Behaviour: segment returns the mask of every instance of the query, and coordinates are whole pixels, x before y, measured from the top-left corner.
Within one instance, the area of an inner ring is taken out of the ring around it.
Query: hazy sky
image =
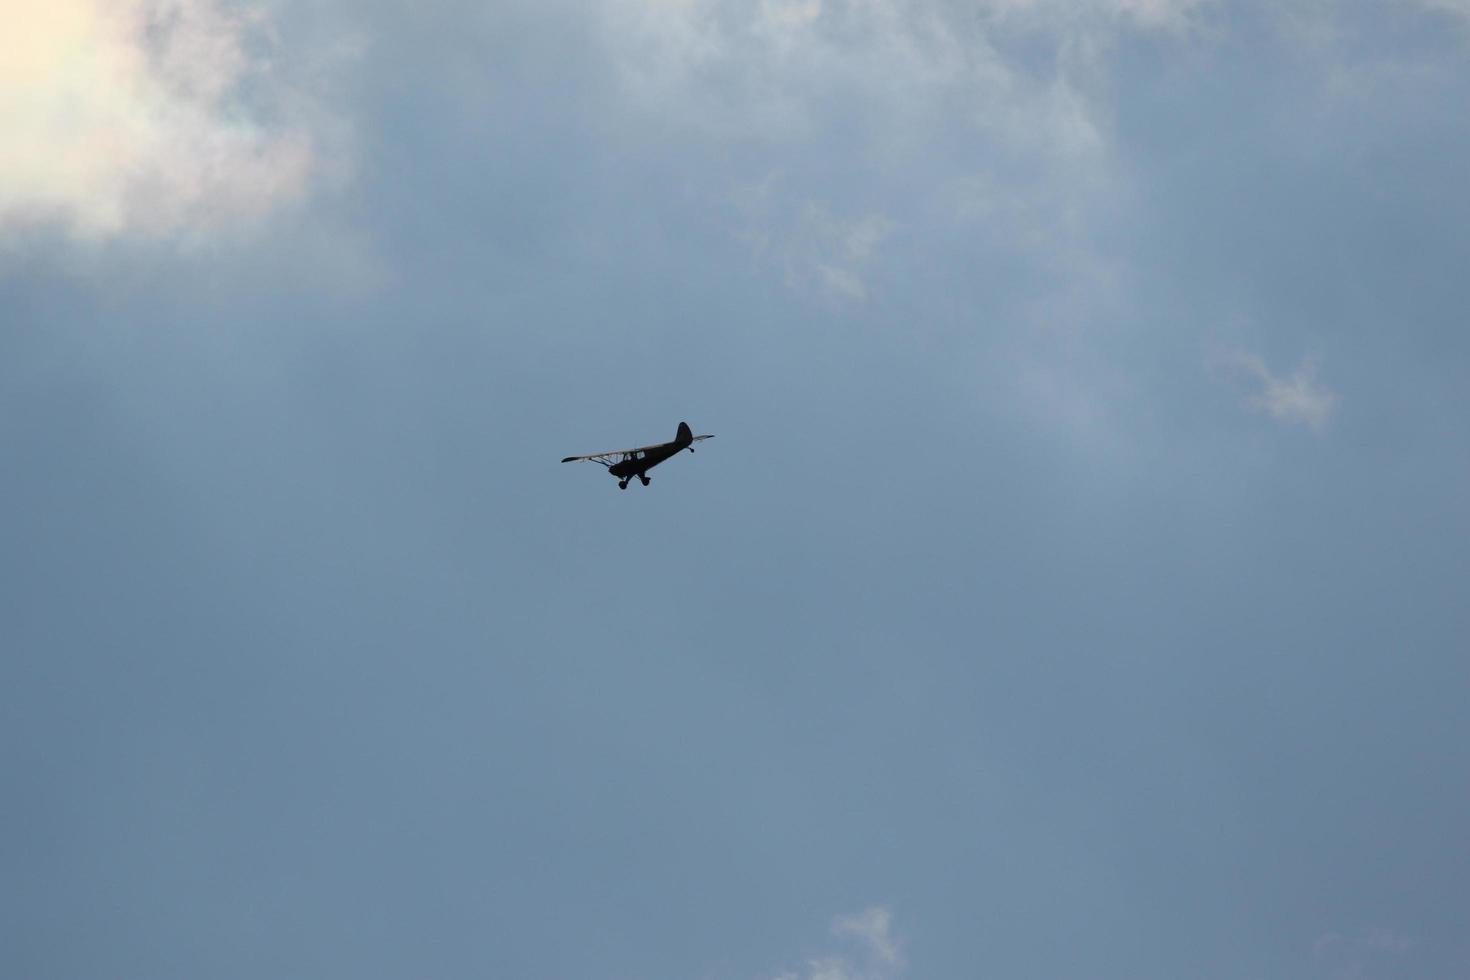
[[[1470,5],[1463,0],[640,0],[418,3],[185,0],[3,0],[0,103],[0,975],[31,980],[464,978],[638,980],[1452,980],[1470,975],[1470,188]],[[560,457],[670,438],[680,420],[719,437],[623,492],[597,467]]]

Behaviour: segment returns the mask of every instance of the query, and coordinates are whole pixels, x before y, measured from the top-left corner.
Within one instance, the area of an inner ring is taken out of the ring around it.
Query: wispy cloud
[[[858,913],[839,917],[832,924],[832,934],[842,937],[851,937],[859,940],[879,963],[895,969],[901,968],[904,964],[899,944],[891,933],[891,914],[887,908],[874,906]]]
[[[851,301],[861,301],[867,298],[868,288],[862,275],[883,239],[889,234],[892,223],[880,214],[868,214],[852,219],[835,218],[821,205],[809,203],[801,210],[793,236],[786,246],[785,262],[789,284],[797,285],[811,278],[830,296]]]
[[[1082,91],[1081,71],[1124,30],[1182,29],[1193,22],[1202,0],[993,0],[962,8],[929,0],[764,0],[757,5],[735,2],[692,3],[688,0],[607,0],[604,37],[627,99],[665,124],[722,139],[803,140],[813,136],[839,100],[850,99],[862,104],[864,123],[886,153],[967,128],[1013,148],[1071,154],[1092,149],[1100,139],[1101,118]],[[1027,54],[1039,41],[1057,53],[1053,63],[1043,65]]]
[[[1234,351],[1215,355],[1214,365],[1217,370],[1248,390],[1244,404],[1284,423],[1305,425],[1317,432],[1325,427],[1336,407],[1337,396],[1318,380],[1315,360],[1307,358],[1288,376],[1273,374],[1259,355],[1242,351]]]
[[[644,126],[677,131],[684,140],[742,147],[742,154],[721,156],[782,173],[797,270],[786,269],[788,283],[816,282],[828,295],[860,300],[868,291],[861,265],[878,260],[875,246],[893,225],[920,225],[938,218],[991,240],[1065,249],[1067,268],[1076,267],[1079,223],[1114,185],[1108,51],[1125,32],[1184,29],[1204,3],[1188,0],[988,0],[972,10],[930,0],[763,0],[758,4],[677,0],[608,0],[603,32],[624,105]],[[740,184],[762,179],[758,171],[735,178]],[[985,198],[955,203],[981,188]],[[728,186],[710,189],[717,198],[731,194]],[[1037,59],[1038,46],[1053,56]],[[903,178],[921,171],[922,182]]]
[[[1217,0],[1093,0],[1089,3],[1079,3],[1074,0],[990,0],[989,4],[981,4],[982,8],[1013,14],[1020,13],[1035,22],[1049,20],[1054,22],[1065,19],[1075,24],[1088,18],[1111,17],[1124,19],[1145,28],[1181,29],[1191,26],[1201,11],[1214,4]]]
[[[902,955],[901,944],[891,931],[891,914],[885,907],[872,907],[861,912],[835,918],[830,926],[833,937],[852,941],[853,949],[823,954],[810,958],[800,969],[784,971],[773,976],[770,980],[897,980],[906,972],[906,963]]]
[[[205,0],[39,0],[23,3],[0,35],[0,118],[6,119],[6,152],[0,155],[0,232],[42,223],[59,225],[75,238],[94,241],[131,233],[153,237],[206,234],[255,222],[262,215],[301,200],[322,168],[322,154],[306,120],[306,98],[283,81],[271,60],[272,24],[260,7]]]
[[[1466,21],[1468,27],[1470,24],[1470,0],[1416,0],[1421,6],[1431,10],[1458,16]]]
[[[1207,0],[1115,0],[1115,5],[1142,24],[1147,26],[1179,29],[1189,26],[1200,10],[1207,6]]]
[[[751,229],[747,234],[759,254],[781,266],[787,286],[799,291],[813,291],[830,300],[855,303],[865,301],[870,293],[866,275],[879,247],[891,230],[893,222],[876,212],[849,218],[835,216],[825,204],[813,201],[789,209],[783,202],[772,202],[768,191],[746,196]]]

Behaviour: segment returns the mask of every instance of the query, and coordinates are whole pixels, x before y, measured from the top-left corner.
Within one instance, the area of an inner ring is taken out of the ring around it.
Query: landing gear
[[[640,474],[639,478],[640,478],[642,485],[647,486],[651,483],[651,478],[645,475]]]
[[[627,490],[628,482],[626,478],[619,480],[618,485],[620,489]]]

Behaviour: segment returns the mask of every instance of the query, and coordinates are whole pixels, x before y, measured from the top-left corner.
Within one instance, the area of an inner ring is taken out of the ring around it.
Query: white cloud
[[[133,234],[155,237],[208,234],[253,223],[263,215],[301,200],[321,170],[321,154],[308,124],[309,102],[282,81],[271,60],[271,23],[260,7],[194,0],[9,0],[0,45],[0,117],[6,121],[6,152],[0,155],[0,232],[40,224],[59,224],[76,239],[97,240]]]
[[[825,954],[809,958],[802,968],[778,973],[770,980],[897,980],[905,973],[906,967],[899,941],[892,935],[890,911],[882,907],[874,907],[834,919],[830,931],[836,938],[854,940],[857,950]]]
[[[1318,432],[1327,424],[1336,406],[1337,396],[1316,379],[1316,364],[1311,358],[1305,359],[1290,376],[1279,376],[1271,372],[1260,356],[1247,352],[1233,352],[1216,357],[1217,365],[1250,389],[1245,402],[1248,406],[1283,422],[1304,425]]]

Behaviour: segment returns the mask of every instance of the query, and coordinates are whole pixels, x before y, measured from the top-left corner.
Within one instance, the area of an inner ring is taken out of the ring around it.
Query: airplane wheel
[[[647,486],[651,483],[651,478],[643,477],[641,479],[642,485]]]
[[[626,481],[619,481],[618,485],[620,489],[626,490],[628,485]]]

